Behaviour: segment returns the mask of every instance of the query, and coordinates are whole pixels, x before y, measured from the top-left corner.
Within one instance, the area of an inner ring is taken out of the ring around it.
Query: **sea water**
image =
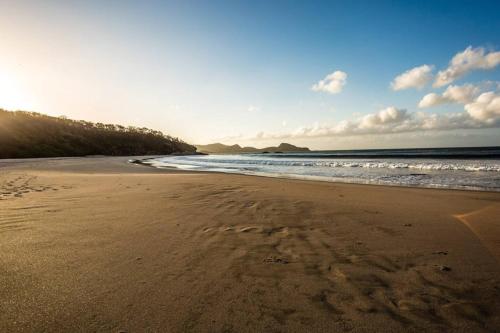
[[[500,191],[500,147],[482,147],[478,148],[441,148],[368,150],[318,151],[291,153],[224,154],[173,156],[161,157],[146,161],[151,165],[160,168],[177,168],[187,170],[208,171],[291,178],[353,183],[426,187],[492,191]]]

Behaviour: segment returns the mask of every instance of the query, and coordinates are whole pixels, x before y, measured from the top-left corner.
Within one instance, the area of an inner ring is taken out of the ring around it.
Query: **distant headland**
[[[197,151],[201,153],[222,153],[220,154],[229,153],[265,153],[294,152],[300,152],[311,151],[306,147],[298,147],[288,143],[281,143],[279,146],[275,147],[274,146],[262,148],[258,148],[247,146],[243,147],[237,144],[231,145],[226,145],[219,143],[213,143],[215,144],[200,145],[196,145]]]

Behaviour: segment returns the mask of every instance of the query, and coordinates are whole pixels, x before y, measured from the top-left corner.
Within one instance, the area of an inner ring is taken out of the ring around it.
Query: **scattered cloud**
[[[442,95],[435,93],[430,93],[424,96],[421,100],[418,105],[421,108],[425,108],[439,105],[449,103],[457,103],[466,104],[473,101],[476,96],[480,94],[480,88],[471,84],[467,84],[462,86],[452,85],[447,88]]]
[[[471,117],[476,120],[490,125],[500,124],[500,94],[491,91],[483,93],[476,98],[472,103],[466,104],[464,108]]]
[[[443,114],[420,112],[411,112],[391,106],[383,109],[375,113],[369,114],[349,120],[344,120],[335,124],[324,124],[316,123],[310,126],[299,127],[293,131],[284,133],[270,133],[260,132],[256,135],[244,139],[249,140],[258,140],[304,138],[331,137],[368,135],[377,135],[419,132],[489,128],[500,127],[500,96],[490,92],[481,95],[473,102],[465,106],[467,112],[448,113]]]
[[[449,102],[448,100],[441,95],[436,93],[430,93],[426,95],[420,100],[420,101],[418,105],[419,108],[425,108],[439,105],[444,104]]]
[[[318,92],[320,91],[325,92],[332,94],[336,94],[341,92],[346,83],[347,77],[347,73],[340,71],[336,71],[326,76],[323,80],[321,80],[312,86],[311,89]]]
[[[443,93],[430,93],[424,96],[418,104],[419,108],[426,108],[448,103],[464,104],[464,111],[451,113],[410,112],[406,109],[399,108],[392,106],[381,109],[377,112],[363,115],[356,114],[350,119],[331,124],[323,123],[314,123],[313,125],[300,127],[292,131],[277,133],[260,132],[256,135],[244,139],[249,140],[258,140],[329,137],[346,137],[366,135],[378,135],[412,133],[421,132],[425,133],[442,131],[493,128],[500,128],[500,86],[498,82],[488,81],[478,85],[468,84],[460,85],[448,85],[471,71],[479,69],[492,69],[500,64],[500,52],[487,52],[483,47],[473,48],[469,46],[463,51],[456,54],[450,62],[448,68],[438,72],[435,78],[434,87],[448,86]],[[409,70],[395,77],[391,84],[391,88],[396,91],[412,88],[421,89],[432,81],[434,66],[425,64]],[[335,94],[340,93],[346,83],[347,73],[340,71],[335,71],[314,85],[310,89]],[[481,90],[490,89],[492,85],[498,91],[489,91],[481,94]],[[282,125],[284,132],[287,124],[284,120]]]
[[[409,118],[409,115],[405,109],[398,109],[392,106],[382,110],[377,113],[364,116],[361,119],[358,126],[361,129],[368,129],[380,127],[389,124],[400,123],[405,120]]]
[[[399,75],[395,78],[391,84],[392,89],[396,91],[405,89],[414,88],[421,89],[432,80],[432,72],[434,67],[430,65],[423,65],[409,70]]]
[[[492,91],[481,93],[479,87],[469,84],[461,86],[449,86],[442,95],[432,93],[425,95],[419,103],[419,108],[424,108],[438,105],[446,103],[457,103],[464,104],[464,109],[469,116],[477,122],[493,125],[498,125],[500,122],[500,93]]]
[[[459,86],[453,85],[448,87],[443,94],[443,98],[444,97],[453,102],[465,104],[470,102],[478,95],[480,91],[479,87],[475,86],[471,84],[464,84],[466,85]]]
[[[441,87],[449,84],[471,71],[480,69],[485,70],[492,69],[500,64],[500,52],[488,52],[482,47],[473,48],[470,46],[463,51],[456,54],[451,60],[448,67],[444,70],[438,72],[433,87]]]

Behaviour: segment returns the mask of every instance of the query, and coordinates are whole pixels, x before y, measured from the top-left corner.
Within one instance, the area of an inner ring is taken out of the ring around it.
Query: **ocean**
[[[348,150],[299,152],[301,153],[266,153],[195,155],[158,157],[145,162],[159,168],[177,168],[185,170],[234,173],[252,175],[351,183],[454,189],[492,191],[500,191],[500,147],[476,147],[474,148],[438,148],[404,149]]]

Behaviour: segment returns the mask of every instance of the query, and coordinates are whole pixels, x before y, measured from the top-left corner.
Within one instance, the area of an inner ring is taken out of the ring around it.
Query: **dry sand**
[[[419,189],[312,182],[233,175],[163,171],[140,165],[126,164],[126,158],[78,158],[53,160],[0,161],[0,332],[7,332],[312,332],[500,332],[500,288],[499,239],[500,193]]]

